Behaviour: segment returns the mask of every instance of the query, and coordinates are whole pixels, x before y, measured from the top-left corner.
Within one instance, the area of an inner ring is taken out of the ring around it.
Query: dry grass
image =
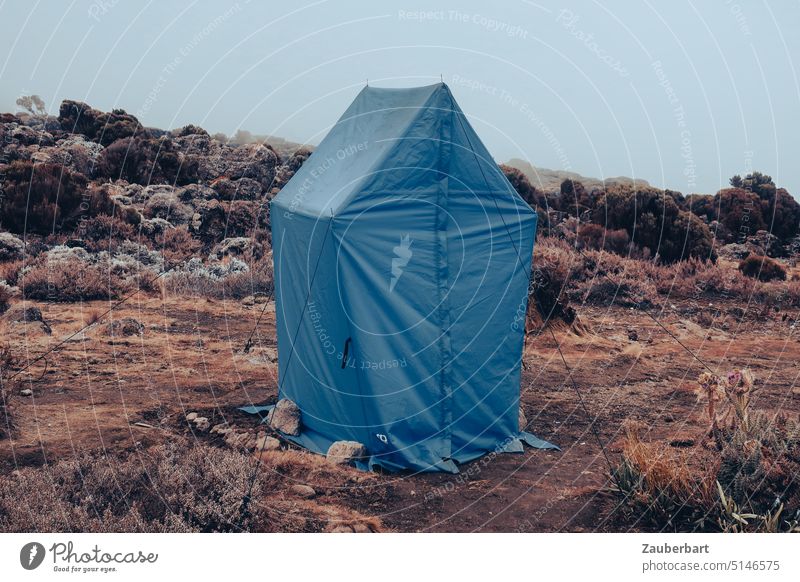
[[[128,291],[131,287],[125,280],[99,265],[88,264],[76,259],[55,262],[39,261],[23,274],[19,282],[24,298],[60,302],[86,301],[96,299],[113,299]]]
[[[622,460],[614,473],[614,480],[625,499],[629,518],[651,524],[659,529],[682,531],[739,531],[762,532],[800,531],[800,483],[795,482],[800,470],[800,419],[789,419],[783,415],[771,416],[750,408],[757,389],[756,384],[750,372],[736,370],[722,378],[705,372],[698,379],[700,395],[705,399],[710,439],[704,448],[688,452],[679,452],[660,442],[643,443],[639,435],[640,427],[628,426]]]
[[[0,478],[0,530],[8,532],[32,531],[109,532],[223,532],[239,531],[241,500],[247,490],[255,461],[252,457],[229,450],[199,444],[174,443],[132,453],[125,459],[86,456],[40,468],[26,468]],[[290,492],[295,476],[300,482],[316,484],[324,478],[324,486],[346,485],[353,473],[322,467],[323,460],[302,459],[300,453],[270,452],[266,457],[254,485],[252,499],[240,528],[246,531],[274,532],[321,531],[381,531],[380,521],[363,515],[329,498],[320,501],[298,497]]]
[[[771,280],[766,282],[747,276],[733,263],[722,261],[712,262],[694,258],[670,264],[661,264],[648,260],[624,257],[610,252],[593,250],[580,251],[566,241],[552,237],[541,237],[536,241],[533,265],[533,292],[545,318],[568,313],[570,306],[585,303],[600,305],[612,305],[646,307],[670,299],[726,299],[760,303],[770,306],[800,306],[800,281]]]

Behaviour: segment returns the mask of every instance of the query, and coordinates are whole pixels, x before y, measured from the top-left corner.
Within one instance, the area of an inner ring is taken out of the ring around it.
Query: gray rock
[[[192,412],[186,415],[186,419],[187,421],[191,421],[195,420],[198,416],[199,415],[195,412]]]
[[[250,238],[244,237],[234,237],[224,239],[213,248],[208,259],[223,259],[224,257],[231,256],[241,257],[251,250],[252,242]]]
[[[255,446],[255,450],[258,452],[264,450],[280,450],[280,441],[276,438],[264,434],[264,433],[260,433],[256,440]]]
[[[290,491],[294,494],[300,497],[308,499],[316,496],[316,491],[311,487],[307,485],[301,484],[295,484],[290,487]]]
[[[20,395],[23,396],[32,396],[33,394],[32,390],[30,389],[24,389],[20,391]]]
[[[337,464],[348,464],[352,462],[363,458],[367,456],[367,451],[365,446],[361,443],[354,441],[337,441],[332,443],[327,452],[326,457],[328,461]]]
[[[298,406],[292,401],[288,399],[281,399],[269,413],[267,417],[268,424],[274,429],[289,435],[296,436],[300,434],[300,430],[301,412]]]

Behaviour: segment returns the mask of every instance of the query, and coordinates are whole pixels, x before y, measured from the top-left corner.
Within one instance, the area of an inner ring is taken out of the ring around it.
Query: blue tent
[[[294,401],[302,411],[302,433],[291,440],[310,450],[324,454],[333,441],[346,440],[362,442],[370,454],[365,465],[396,469],[457,472],[457,465],[491,452],[521,452],[523,440],[540,448],[556,448],[522,431],[518,424],[520,373],[528,283],[537,215],[515,192],[458,107],[444,83],[408,89],[364,88],[308,160],[270,204],[276,293],[280,397]]]

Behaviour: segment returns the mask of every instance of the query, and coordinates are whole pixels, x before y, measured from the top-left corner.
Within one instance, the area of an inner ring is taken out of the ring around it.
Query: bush
[[[746,276],[765,282],[776,280],[786,280],[787,273],[785,268],[778,262],[768,257],[753,255],[748,255],[739,265],[739,270]]]
[[[101,213],[107,213],[113,208],[111,200],[92,190],[87,190],[87,178],[64,167],[51,164],[35,164],[25,161],[17,161],[9,165],[6,171],[6,195],[0,210],[0,223],[4,229],[17,233],[31,233],[46,234],[56,232],[74,225],[81,216],[91,216]]]
[[[63,130],[70,133],[79,133],[94,141],[98,142],[105,146],[112,144],[116,140],[130,137],[139,132],[144,132],[136,118],[122,110],[117,109],[109,113],[99,111],[94,109],[85,103],[65,99],[61,104],[59,111],[59,121]]]
[[[195,255],[200,251],[201,243],[197,240],[193,238],[186,227],[178,227],[174,228],[170,228],[155,237],[154,242],[156,249],[160,251],[165,260],[165,264],[171,266],[181,262]]]
[[[24,298],[60,302],[88,301],[98,299],[115,299],[130,289],[129,284],[120,277],[112,274],[110,270],[100,265],[92,264],[74,258],[61,261],[40,260],[21,276],[19,283]]]
[[[177,149],[171,139],[165,137],[156,138],[145,135],[138,135],[134,137],[127,137],[116,141],[103,150],[98,163],[98,171],[101,176],[114,180],[120,179],[145,186],[152,184],[166,184],[185,185],[197,181],[197,161],[185,161],[183,156]]]
[[[82,222],[75,231],[75,236],[85,242],[85,248],[91,252],[104,251],[113,251],[123,242],[134,238],[137,231],[129,224],[114,216],[100,215]]]
[[[628,188],[608,189],[601,197],[593,220],[612,230],[623,229],[629,234],[631,241],[643,249],[647,249],[652,256],[658,256],[663,262],[670,263],[691,257],[714,260],[713,245],[713,238],[707,226],[697,216],[681,209],[675,193],[649,188],[632,189]]]
[[[0,283],[0,314],[4,313],[9,309],[13,295],[11,291],[7,285],[3,283]]]

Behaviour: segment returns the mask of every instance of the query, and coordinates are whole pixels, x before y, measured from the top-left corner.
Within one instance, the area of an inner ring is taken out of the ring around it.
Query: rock
[[[281,399],[269,413],[267,417],[268,424],[274,429],[289,435],[296,436],[300,434],[300,428],[301,412],[297,405],[292,401],[288,399]]]
[[[330,533],[354,533],[354,531],[350,526],[346,525],[339,525],[330,530]]]
[[[255,443],[255,449],[258,453],[263,450],[276,450],[280,449],[280,441],[276,438],[268,436],[263,433],[259,433]]]
[[[210,421],[205,417],[196,417],[193,421],[197,430],[204,432],[208,430],[210,426]]]
[[[248,295],[250,296],[245,297],[241,302],[243,306],[250,307],[254,305],[255,303],[255,299],[253,295]]]
[[[20,395],[23,396],[32,396],[33,394],[32,390],[30,389],[24,389],[20,391]]]
[[[528,421],[526,416],[522,407],[520,405],[518,416],[519,429],[520,431],[525,430],[528,424]]]
[[[24,256],[25,247],[24,243],[19,237],[7,232],[0,232],[0,262],[11,261],[20,259]]]
[[[7,320],[13,324],[24,325],[39,329],[47,335],[51,335],[52,331],[51,327],[44,319],[41,311],[38,307],[32,306],[19,306],[10,308],[6,315]]]
[[[194,212],[192,208],[181,202],[177,195],[174,191],[159,191],[150,195],[144,207],[144,214],[149,218],[159,218],[167,221],[173,225],[183,225],[188,223]],[[144,191],[145,193],[153,187],[149,185]]]
[[[294,494],[300,497],[308,499],[316,496],[316,491],[311,487],[307,485],[301,484],[295,484],[290,487],[290,491]]]
[[[350,525],[355,533],[372,533],[372,531],[368,525],[364,523],[356,523]]]
[[[195,412],[192,412],[186,415],[186,420],[189,421],[194,421],[198,416],[199,415]]]
[[[213,248],[209,256],[209,260],[220,260],[228,256],[241,257],[246,255],[252,249],[252,239],[245,237],[232,237],[224,239]]]
[[[737,261],[745,258],[751,253],[751,248],[744,244],[732,243],[723,246],[719,248],[718,253],[719,257],[730,260],[734,260]]]
[[[367,451],[364,445],[355,441],[337,441],[332,443],[327,452],[326,457],[329,462],[340,464],[348,464],[356,460],[362,459],[367,456]]]
[[[140,336],[144,334],[145,329],[143,324],[132,318],[127,317],[117,320],[115,320],[107,324],[104,329],[106,334],[113,337],[124,337],[136,335]]]
[[[203,201],[197,208],[189,224],[190,232],[197,236],[205,244],[210,245],[216,242],[224,239],[227,228],[226,213],[225,209],[220,201],[215,199]]]
[[[638,332],[634,329],[629,329],[627,333],[628,333],[628,339],[631,341],[638,341]]]
[[[210,432],[213,434],[218,434],[224,437],[234,429],[230,428],[226,423],[222,423],[215,425],[211,428]]]

